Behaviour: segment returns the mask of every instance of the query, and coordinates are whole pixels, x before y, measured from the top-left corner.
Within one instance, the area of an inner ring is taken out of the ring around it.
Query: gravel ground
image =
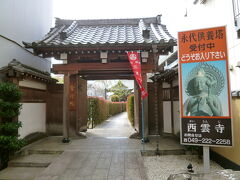
[[[168,155],[164,156],[147,156],[143,157],[144,159],[144,167],[145,165],[147,175],[149,180],[167,180],[168,177],[172,174],[174,174],[186,172],[188,164],[190,163],[193,165],[193,169],[195,173],[204,171],[203,170],[203,166],[202,159],[198,159],[198,155]],[[223,170],[223,168],[214,162],[211,161],[211,171],[214,171]]]

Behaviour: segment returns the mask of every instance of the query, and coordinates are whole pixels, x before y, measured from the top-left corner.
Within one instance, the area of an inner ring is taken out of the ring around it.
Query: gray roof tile
[[[162,25],[160,21],[160,16],[150,18],[128,19],[118,19],[84,20],[68,20],[56,19],[56,24],[46,36],[40,40],[32,43],[30,46],[34,47],[39,46],[53,46],[51,45],[60,46],[68,46],[75,45],[79,46],[83,45],[106,44],[147,44],[176,43],[176,39],[170,35],[165,25]],[[149,38],[143,37],[143,31],[147,30],[149,31]],[[60,36],[61,32],[63,36]]]

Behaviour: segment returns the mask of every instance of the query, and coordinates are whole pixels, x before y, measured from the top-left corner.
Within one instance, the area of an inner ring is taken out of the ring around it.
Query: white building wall
[[[171,101],[163,101],[163,121],[164,127],[163,131],[166,133],[172,133],[172,122],[171,107]]]
[[[178,26],[178,31],[192,30],[195,29],[206,28],[220,26],[226,26],[227,28],[228,49],[229,55],[229,62],[231,66],[232,64],[233,69],[230,73],[231,81],[231,90],[240,90],[240,83],[234,83],[236,82],[240,82],[240,68],[236,67],[237,62],[240,61],[240,41],[237,37],[237,35],[234,23],[234,18],[233,11],[232,0],[207,0],[205,4],[198,3],[194,5],[192,0],[185,0],[186,6],[186,18],[182,14],[181,26]]]
[[[0,22],[1,26],[0,30],[0,34],[5,36],[21,44],[23,40],[24,41],[30,42],[38,40],[44,36],[49,30],[52,24],[52,0],[1,0],[0,13]]]
[[[19,130],[19,134],[21,138],[23,138],[28,135],[37,132],[46,132],[46,103],[23,103],[21,113],[18,118],[21,123],[22,121],[22,126]]]
[[[22,46],[22,41],[28,42],[32,42],[41,38],[48,32],[52,24],[52,0],[1,0],[0,13],[0,50],[0,67],[5,66],[14,58],[27,65],[32,66],[43,71],[47,71],[50,72],[50,68],[51,64],[49,60],[46,60],[35,56],[29,53],[20,47]],[[12,42],[11,40],[19,44],[19,46]],[[8,40],[4,38],[10,39]]]
[[[177,135],[180,131],[180,114],[179,105],[179,101],[173,101],[173,114],[174,128],[174,134],[175,134]]]

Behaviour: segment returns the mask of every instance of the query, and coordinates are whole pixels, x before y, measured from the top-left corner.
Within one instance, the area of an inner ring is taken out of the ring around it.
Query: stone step
[[[56,159],[59,155],[60,154],[28,154],[30,155],[21,156],[10,161],[9,160],[8,166],[11,167],[46,167]]]
[[[64,152],[65,151],[57,150],[44,150],[32,149],[28,149],[27,152],[27,154],[51,154],[55,155],[53,154],[58,155]]]
[[[1,171],[0,172],[0,180],[34,180],[34,178],[42,172],[45,168],[41,168],[25,167],[9,167]]]
[[[163,155],[184,155],[186,154],[186,150],[184,149],[172,149],[170,150],[158,150],[158,152],[155,150],[143,150],[145,151],[141,150],[142,157],[143,156],[148,156]]]

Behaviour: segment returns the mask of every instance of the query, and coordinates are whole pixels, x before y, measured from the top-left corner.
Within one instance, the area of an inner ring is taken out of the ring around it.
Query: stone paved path
[[[127,137],[132,134],[134,131],[130,125],[126,117],[126,113],[122,113],[110,118],[105,122],[93,129],[87,132],[88,139],[74,140],[68,145],[59,144],[58,147],[62,147],[65,151],[41,173],[34,179],[39,180],[98,180],[102,179],[115,180],[142,180],[147,179],[146,176],[143,164],[143,159],[139,150],[140,147],[139,140],[131,140]],[[47,146],[47,141],[45,145],[41,144],[34,146],[35,150],[40,149],[44,150],[44,146]],[[51,142],[53,141],[49,141],[48,145],[48,149],[56,149]]]

